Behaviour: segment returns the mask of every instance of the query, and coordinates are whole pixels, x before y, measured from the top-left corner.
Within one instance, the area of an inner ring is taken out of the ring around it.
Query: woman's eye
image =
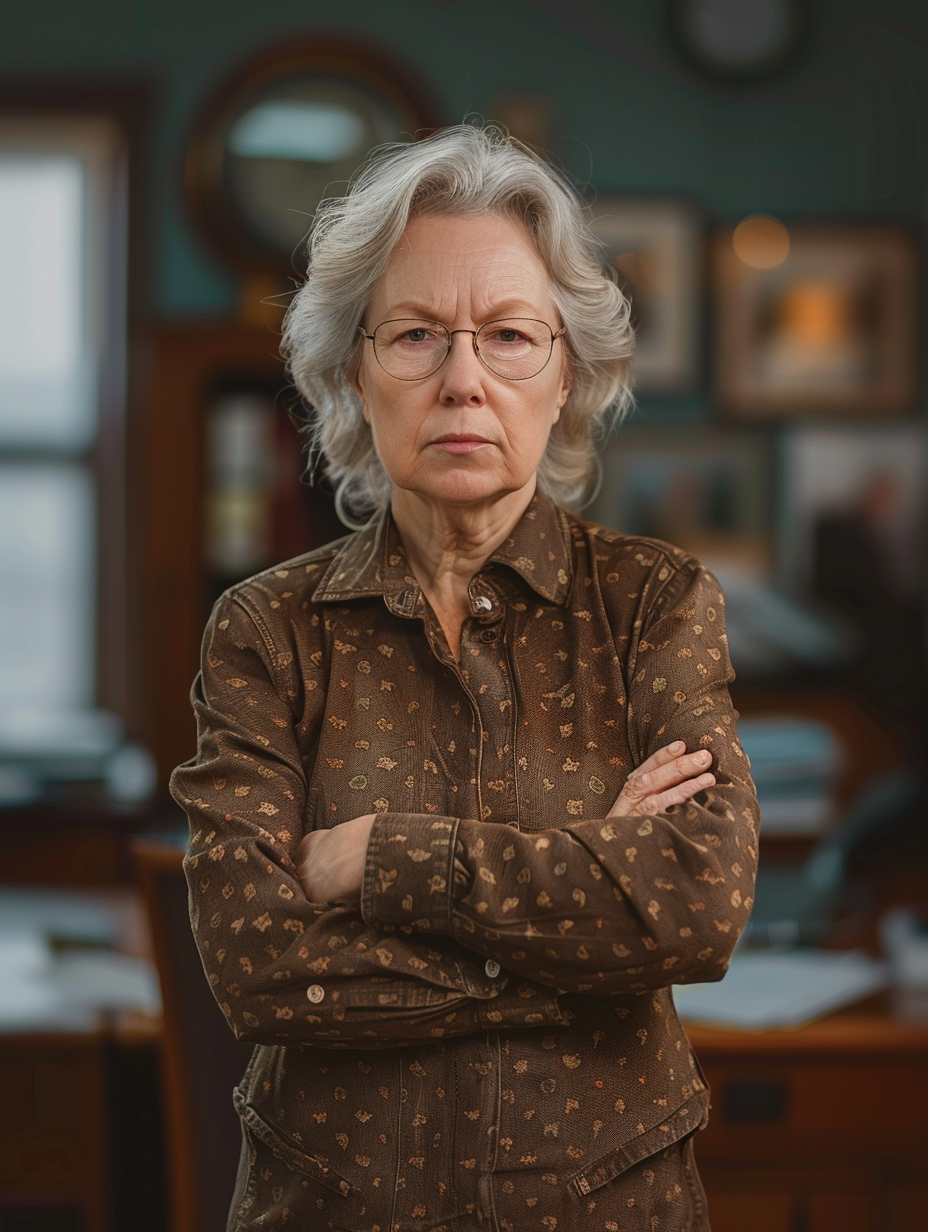
[[[514,343],[524,341],[525,337],[520,331],[510,328],[503,328],[495,331],[493,337],[494,340],[501,343]]]
[[[415,343],[427,341],[429,337],[429,331],[423,328],[418,328],[407,331],[401,336],[401,340]]]

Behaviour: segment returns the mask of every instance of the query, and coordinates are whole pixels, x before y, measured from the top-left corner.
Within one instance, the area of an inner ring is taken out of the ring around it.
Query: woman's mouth
[[[475,434],[462,434],[450,433],[442,436],[433,441],[432,445],[448,453],[459,455],[471,453],[491,443],[487,439]]]

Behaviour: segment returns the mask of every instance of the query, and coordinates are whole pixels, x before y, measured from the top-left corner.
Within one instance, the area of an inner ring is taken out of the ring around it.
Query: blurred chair
[[[871,874],[879,853],[892,858],[896,846],[904,859],[906,851],[903,837],[907,828],[923,832],[924,803],[923,788],[918,776],[912,771],[900,769],[883,772],[855,797],[840,824],[824,836],[800,867],[761,863],[758,870],[754,906],[740,943],[749,946],[820,945],[829,936],[840,908],[849,908],[850,876],[856,865],[870,866]],[[857,915],[872,914],[875,905],[867,898],[857,904]],[[925,850],[912,855],[924,864]],[[859,899],[863,888],[856,886]]]
[[[232,1103],[232,1090],[244,1073],[252,1047],[236,1040],[211,994],[191,932],[186,883],[182,868],[183,849],[174,844],[143,838],[135,847],[142,891],[149,919],[164,1005],[162,1056],[170,1184],[170,1232],[225,1232],[241,1146],[241,1130]]]

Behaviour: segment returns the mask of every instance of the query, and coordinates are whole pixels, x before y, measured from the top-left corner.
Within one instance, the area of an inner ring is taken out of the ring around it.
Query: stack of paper
[[[724,1028],[759,1030],[796,1027],[869,995],[885,986],[888,980],[885,964],[857,952],[837,953],[811,950],[802,950],[735,953],[728,973],[720,983],[676,986],[673,998],[683,1021]]]

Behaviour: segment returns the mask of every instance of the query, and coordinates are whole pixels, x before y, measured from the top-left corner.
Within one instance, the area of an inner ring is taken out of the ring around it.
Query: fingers
[[[676,759],[686,751],[685,741],[679,740],[657,750],[646,759],[633,773],[647,773]]]
[[[639,815],[651,812],[657,812],[690,799],[701,791],[715,784],[715,777],[708,768],[712,765],[712,754],[705,748],[688,754],[684,741],[675,741],[655,752],[630,774],[608,816]]]
[[[702,791],[714,786],[716,782],[715,776],[708,772],[685,780],[663,791],[631,797],[624,789],[607,816],[614,817],[651,814],[662,812],[674,805],[684,803]]]
[[[660,750],[649,758],[628,777],[625,789],[635,799],[663,792],[705,772],[712,763],[712,757],[708,750],[699,750],[691,754],[685,753],[685,746],[681,740]]]
[[[684,803],[700,792],[714,785],[716,781],[714,774],[706,773],[680,783],[661,793],[646,798],[641,804],[645,807],[641,810],[651,813],[663,812],[671,806]]]

